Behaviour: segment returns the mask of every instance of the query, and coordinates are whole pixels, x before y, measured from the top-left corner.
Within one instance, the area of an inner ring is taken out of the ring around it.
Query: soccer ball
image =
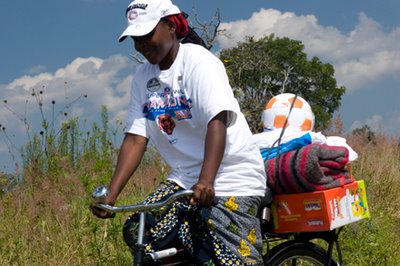
[[[285,93],[274,96],[266,105],[262,115],[262,119],[264,131],[266,131],[283,128],[286,120],[288,120],[286,123],[286,130],[291,130],[296,132],[311,131],[314,125],[314,115],[310,106],[302,97],[298,96],[297,97],[293,105],[293,107],[289,116],[289,111],[296,95],[289,93]]]

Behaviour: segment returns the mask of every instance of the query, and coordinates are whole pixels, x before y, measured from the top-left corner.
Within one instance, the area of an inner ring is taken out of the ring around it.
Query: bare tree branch
[[[279,93],[281,94],[285,92],[286,90],[286,85],[288,81],[289,77],[290,74],[294,67],[292,66],[288,66],[288,68],[283,70],[284,71],[282,71],[284,75],[284,79],[282,83],[282,87]]]
[[[220,30],[219,27],[221,22],[220,15],[220,11],[218,7],[212,19],[213,20],[211,20],[207,22],[201,22],[198,18],[198,16],[195,10],[193,8],[193,11],[195,19],[197,25],[194,25],[193,28],[198,30],[201,32],[201,36],[205,43],[208,50],[209,48],[209,50],[213,47],[215,39],[218,35],[225,31],[226,30]]]

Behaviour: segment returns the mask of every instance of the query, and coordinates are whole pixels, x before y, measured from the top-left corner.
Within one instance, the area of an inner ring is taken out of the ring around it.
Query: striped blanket
[[[275,194],[285,194],[300,193],[314,191],[318,191],[341,186],[355,181],[345,167],[349,161],[349,151],[344,147],[323,145],[321,144],[309,144],[307,146],[281,154],[272,159],[265,161],[265,168],[268,178],[268,185]]]

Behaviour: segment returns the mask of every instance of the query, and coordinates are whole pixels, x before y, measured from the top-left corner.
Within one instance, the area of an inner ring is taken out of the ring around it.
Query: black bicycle
[[[268,200],[260,207],[258,216],[260,220],[264,245],[267,251],[263,255],[264,265],[277,266],[292,265],[298,265],[331,266],[342,265],[342,255],[338,240],[339,235],[343,227],[330,231],[308,232],[285,233],[285,234],[271,232],[270,210],[269,207],[272,200]],[[163,201],[149,204],[135,204],[123,206],[115,206],[107,205],[102,203],[108,192],[107,188],[103,186],[96,189],[92,195],[98,208],[114,213],[122,212],[139,213],[139,224],[137,241],[133,261],[133,266],[150,265],[196,265],[188,252],[180,246],[178,241],[173,241],[173,245],[165,249],[151,253],[144,253],[143,237],[144,235],[146,213],[150,211],[159,209],[182,197],[188,197],[193,194],[193,190],[187,190],[179,191]],[[311,241],[320,240],[327,242],[327,249],[318,244]],[[336,249],[338,263],[333,259],[333,250]]]

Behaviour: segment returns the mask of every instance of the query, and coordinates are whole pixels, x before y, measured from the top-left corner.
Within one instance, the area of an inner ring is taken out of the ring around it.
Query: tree
[[[363,125],[362,127],[354,129],[352,132],[352,134],[361,138],[367,143],[371,143],[376,144],[376,135],[368,125]]]
[[[301,42],[287,38],[277,38],[272,35],[256,40],[252,37],[248,37],[245,42],[240,43],[234,48],[222,50],[219,57],[225,64],[232,87],[253,133],[259,131],[261,127],[261,114],[265,105],[272,96],[283,93],[293,93],[305,98],[312,108],[316,118],[316,128],[324,128],[335,111],[340,106],[341,98],[345,91],[346,87],[338,87],[334,75],[334,69],[332,65],[323,63],[315,56],[309,61],[304,51],[304,46]]]

